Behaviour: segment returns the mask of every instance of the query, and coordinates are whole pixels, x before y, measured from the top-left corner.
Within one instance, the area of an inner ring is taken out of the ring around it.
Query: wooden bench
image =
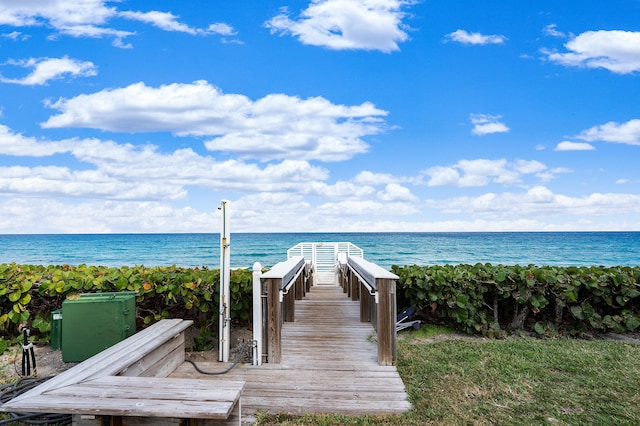
[[[195,379],[179,379],[166,377],[184,362],[185,344],[184,332],[193,322],[176,318],[161,321],[124,340],[6,403],[0,407],[1,412],[32,412],[72,414],[74,425],[177,424],[215,424],[219,421],[226,421],[233,412],[241,423],[241,396],[245,383],[240,381],[214,381]]]

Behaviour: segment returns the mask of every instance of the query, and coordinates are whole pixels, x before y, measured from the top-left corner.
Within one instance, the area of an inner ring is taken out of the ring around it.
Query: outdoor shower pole
[[[221,240],[220,247],[220,298],[219,321],[219,361],[224,362],[228,362],[229,358],[230,344],[230,311],[230,243],[229,218],[229,201],[223,200],[220,207],[222,220],[222,226],[220,236]]]

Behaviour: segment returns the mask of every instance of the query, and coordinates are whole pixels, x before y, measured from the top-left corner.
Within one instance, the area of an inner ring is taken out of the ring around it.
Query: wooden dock
[[[228,373],[220,376],[209,376],[198,373],[191,364],[184,363],[172,373],[170,377],[234,381],[238,380],[247,382],[242,397],[242,417],[259,412],[302,414],[307,413],[331,413],[351,415],[380,414],[400,414],[410,409],[404,385],[394,366],[379,366],[375,331],[370,323],[360,323],[359,303],[352,301],[338,286],[314,286],[303,300],[296,301],[295,322],[285,322],[282,331],[282,358],[280,364],[264,364],[260,366],[240,365]],[[219,371],[224,369],[225,364],[199,362],[198,366],[205,371]]]

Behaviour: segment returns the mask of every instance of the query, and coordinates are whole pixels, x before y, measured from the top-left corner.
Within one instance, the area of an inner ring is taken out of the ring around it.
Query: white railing
[[[291,248],[287,252],[287,257],[290,258],[300,256],[304,257],[306,262],[313,264],[314,283],[318,285],[337,285],[337,281],[338,259],[344,255],[345,258],[354,257],[364,258],[364,251],[359,247],[349,242],[302,242]]]

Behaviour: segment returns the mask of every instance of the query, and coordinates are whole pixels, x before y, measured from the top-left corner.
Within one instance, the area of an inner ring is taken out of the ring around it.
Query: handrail
[[[305,265],[304,257],[300,256],[290,258],[286,261],[280,262],[275,265],[268,271],[261,275],[263,279],[281,279],[280,290],[288,290],[295,281],[302,271]]]
[[[377,279],[390,279],[397,280],[399,277],[376,264],[368,261],[362,258],[354,257],[348,257],[347,264],[351,270],[359,276],[361,282],[367,286],[370,290],[377,291]]]

